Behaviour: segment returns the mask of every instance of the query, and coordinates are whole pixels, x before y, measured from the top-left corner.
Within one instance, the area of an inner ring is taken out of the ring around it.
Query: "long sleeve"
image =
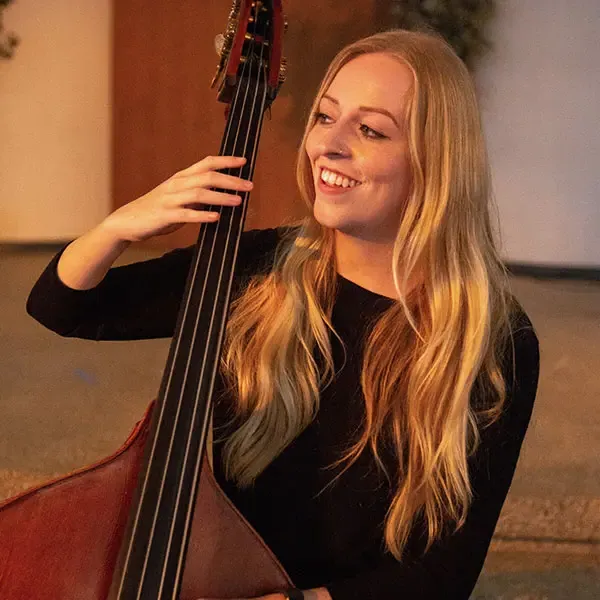
[[[76,290],[64,285],[57,273],[57,265],[64,249],[52,259],[32,289],[27,302],[27,310],[30,315],[47,328],[63,336],[99,340],[127,340],[167,337],[173,334],[177,313],[192,255],[192,248],[176,250],[156,259],[111,268],[101,283],[89,290]]]
[[[193,253],[193,246],[172,251],[158,258],[112,268],[97,286],[89,290],[75,290],[65,285],[57,275],[57,265],[64,249],[53,258],[34,285],[27,301],[27,310],[30,315],[47,328],[63,336],[97,340],[128,340],[170,337],[173,333]],[[263,268],[263,263],[267,264],[278,240],[277,229],[246,231],[242,236],[236,273],[244,273]]]
[[[531,417],[539,375],[539,348],[537,336],[532,328],[524,328],[515,334],[515,385],[512,384],[512,371],[507,382],[507,404],[502,418],[482,433],[481,444],[471,461],[470,470],[474,496],[466,522],[460,530],[435,543],[423,557],[413,552],[410,558],[400,563],[387,553],[377,565],[352,577],[325,583],[334,600],[396,599],[440,600],[467,600],[475,585],[482,568],[499,515],[511,484],[522,444]]]

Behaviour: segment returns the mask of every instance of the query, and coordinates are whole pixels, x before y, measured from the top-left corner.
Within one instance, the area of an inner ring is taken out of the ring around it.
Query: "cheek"
[[[305,151],[308,156],[312,164],[316,158],[318,141],[316,133],[313,128],[309,133],[306,139],[305,147]]]
[[[373,183],[379,185],[383,185],[391,191],[392,189],[397,191],[404,190],[410,184],[411,176],[410,162],[408,156],[404,154],[400,156],[396,155],[388,157],[380,157],[371,161],[369,166],[365,165],[365,170],[370,172]]]
[[[385,164],[379,163],[378,177],[374,180],[374,197],[373,210],[384,221],[390,219],[395,223],[398,218],[400,218],[405,208],[411,185],[411,175],[408,157],[396,157]]]
[[[397,189],[403,193],[407,193],[410,188],[412,177],[410,163],[408,157],[403,157],[402,160],[398,161],[391,175],[393,184]]]

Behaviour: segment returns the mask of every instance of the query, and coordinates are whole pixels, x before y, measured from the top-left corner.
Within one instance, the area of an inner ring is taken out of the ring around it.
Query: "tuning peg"
[[[279,85],[281,86],[285,81],[287,76],[288,68],[288,62],[286,58],[282,57],[281,59],[279,75],[278,79],[279,81]]]
[[[219,34],[215,36],[214,45],[217,54],[220,58],[222,55],[223,48],[225,41],[225,37],[223,34]]]

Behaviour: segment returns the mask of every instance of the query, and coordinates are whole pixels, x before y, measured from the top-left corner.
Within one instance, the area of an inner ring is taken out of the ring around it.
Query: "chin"
[[[362,227],[346,218],[337,217],[333,215],[316,210],[312,212],[314,217],[319,224],[328,229],[342,234],[346,236],[359,238],[362,237],[361,233]]]
[[[332,229],[345,229],[348,224],[348,220],[339,208],[340,207],[331,207],[317,200],[313,206],[313,215],[316,221],[323,226]],[[337,210],[332,210],[332,208],[337,208]]]

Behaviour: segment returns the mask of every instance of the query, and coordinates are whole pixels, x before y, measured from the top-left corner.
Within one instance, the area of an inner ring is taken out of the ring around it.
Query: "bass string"
[[[130,565],[132,551],[141,520],[141,514],[148,492],[148,485],[149,475],[156,460],[156,448],[160,430],[165,420],[164,415],[166,402],[161,402],[160,407],[160,412],[157,418],[152,447],[149,456],[136,512],[130,534],[127,552],[125,556],[117,598],[120,597],[124,587]],[[187,320],[194,286],[190,285],[183,310],[183,314],[177,334],[173,355],[178,356],[183,335],[184,325]],[[163,393],[163,399],[167,398],[172,383],[176,364],[174,359],[171,363]],[[197,249],[195,255],[195,262],[193,266],[193,282],[195,282],[198,271],[201,252]],[[240,86],[237,87],[234,99],[232,113],[234,113],[240,97]],[[150,537],[153,538],[157,514],[155,510]],[[203,227],[203,235],[199,245],[200,249],[203,247],[207,229]],[[144,571],[148,560],[148,554],[151,544],[149,543],[146,548],[146,552],[144,564]],[[138,599],[142,589],[143,576],[139,580]],[[228,119],[227,136],[229,135],[233,119]],[[155,505],[158,509],[159,502]]]
[[[196,415],[198,411],[200,396],[200,389],[198,386],[192,417],[189,421],[190,426],[183,463],[184,467],[179,476],[179,482],[175,504],[175,516],[179,513],[182,505],[187,507],[185,523],[183,534],[184,539],[180,546],[180,550],[178,554],[177,569],[175,581],[179,580],[184,563],[183,559],[187,536],[189,532],[185,526],[189,526],[194,508],[191,502],[185,502],[181,501],[183,483],[186,472],[185,467],[188,463],[192,439],[194,432],[192,425],[196,422]],[[197,451],[190,490],[194,493],[197,486],[197,481],[201,468],[201,453]],[[226,247],[230,242],[234,218],[234,211],[228,211],[227,215],[229,216],[226,235]],[[168,544],[165,554],[169,556],[174,533],[175,519],[172,519],[170,528]],[[225,256],[223,256],[217,286],[217,295],[223,282],[225,263]],[[250,162],[250,171],[252,170],[256,159],[256,150],[258,142],[258,136],[256,134]],[[250,113],[252,122],[256,120],[255,112],[258,87],[256,87]],[[165,582],[167,563],[163,560],[159,598]],[[246,131],[246,137],[243,143],[242,155],[246,155],[251,132],[249,127]],[[215,242],[218,237],[214,236],[210,256],[208,272],[215,256]],[[242,129],[239,121],[234,142],[234,148],[238,147],[239,137]],[[201,379],[203,379],[206,369],[207,353],[204,358],[201,370]],[[234,270],[230,269],[229,280],[226,293],[230,292]],[[249,87],[249,83],[245,90],[242,113],[246,107]],[[222,321],[218,338],[222,337],[226,314],[222,314]],[[259,118],[263,113],[266,98],[264,94],[262,104],[259,108]],[[197,318],[194,328],[193,339],[197,338],[198,325],[199,319]],[[209,410],[205,410],[205,422],[202,427],[205,432],[209,414]],[[208,335],[209,339],[214,326],[214,310]],[[217,230],[225,226],[224,219],[220,219],[217,225]],[[238,233],[236,241],[238,247],[242,229],[238,227]],[[261,44],[261,56],[258,64],[262,64],[264,48]],[[216,372],[216,363],[213,362],[213,379]],[[206,287],[205,285],[200,303],[204,303],[204,294]],[[198,263],[196,263],[194,279],[197,275]],[[188,357],[188,364],[186,370],[186,379],[190,357]],[[172,442],[170,446],[168,460],[170,460],[170,451],[172,447]],[[216,344],[220,347],[220,338]],[[240,155],[239,150],[233,154]],[[154,541],[150,538],[150,544]],[[265,89],[263,85],[263,95]],[[228,135],[225,139],[230,139]],[[248,207],[246,203],[244,209]]]
[[[186,491],[187,502],[182,498],[185,479],[192,449],[192,439],[194,435],[202,386],[196,384],[196,395],[192,404],[192,413],[187,422],[183,424],[183,428],[187,427],[187,438],[185,442],[185,452],[181,463],[175,465],[175,471],[178,475],[177,489],[173,507],[173,513],[168,530],[168,537],[161,569],[158,597],[161,598],[167,579],[168,560],[172,559],[171,550],[178,516],[182,506],[188,506],[185,522],[187,526],[194,507],[187,494],[195,492],[202,454],[197,451],[191,486]],[[223,215],[221,211],[221,216],[212,237],[212,243],[208,255],[208,264],[205,270],[202,289],[195,316],[192,335],[191,348],[195,347],[198,337],[198,332],[201,316],[205,314],[202,308],[205,304],[209,275],[214,272],[214,265],[218,258],[216,244],[219,237],[219,228],[223,227]],[[172,452],[175,445],[175,433],[181,422],[180,411],[188,381],[188,374],[192,364],[192,352],[188,353],[174,425],[171,430],[171,438],[166,460],[167,464],[161,484],[160,497],[165,486],[166,474],[173,461]],[[184,535],[179,546],[175,581],[177,582],[182,570],[186,536],[183,528]],[[203,382],[206,376],[209,344],[204,344],[204,353],[201,363],[198,381]],[[222,280],[222,271],[226,257],[223,253],[220,273],[216,285],[215,298],[218,298]],[[206,338],[211,339],[214,327],[214,312],[217,307],[213,307],[213,312],[209,321],[209,326]],[[243,113],[247,103],[249,84],[245,88],[241,111]],[[230,219],[224,245],[228,246],[233,223]],[[200,263],[196,262],[192,279],[197,281]],[[205,405],[205,418],[202,428],[204,432],[209,414],[208,405]],[[199,254],[205,250],[206,234],[202,239]],[[240,128],[238,123],[236,134],[236,144]],[[150,549],[154,540],[151,535],[149,542]],[[155,522],[158,515],[158,507],[155,512]],[[176,586],[171,592],[176,595]]]
[[[141,578],[144,579],[152,550],[156,525],[168,473],[173,471],[171,466],[173,450],[175,446],[176,432],[181,422],[181,412],[185,391],[189,382],[189,372],[192,365],[193,353],[189,352],[186,358],[185,366],[180,393],[176,406],[175,422],[172,427],[160,486],[158,499],[154,508],[153,524],[148,542]],[[194,432],[198,406],[199,394],[202,386],[196,385],[196,391],[197,395],[194,401],[191,418],[184,424],[183,429],[187,428],[187,437],[183,461],[180,465],[176,460],[175,473],[179,470],[176,496],[173,508],[173,517],[170,522],[167,543],[161,569],[159,599],[165,584],[166,572],[175,525],[180,506],[184,480],[191,446],[190,439]],[[202,291],[195,311],[185,311],[195,319],[192,330],[191,348],[195,347],[200,320],[204,313],[202,309],[207,291],[209,276],[212,271],[215,260],[215,245],[218,234],[218,228],[213,237],[213,242],[209,252],[208,265],[205,270],[202,280]],[[209,345],[205,344],[198,381],[204,381]],[[197,259],[192,276],[193,281],[199,281],[199,261]],[[210,339],[214,320],[214,306],[211,320],[207,338]],[[198,258],[202,254],[206,237],[204,234],[198,253]],[[248,85],[245,92],[241,110],[243,113],[247,100]],[[217,298],[220,285],[219,279],[216,294]],[[191,305],[192,293],[187,302]],[[183,552],[183,543],[181,548]]]
[[[250,114],[250,123],[258,120],[250,161],[248,161],[248,174],[252,174],[257,154],[257,149],[262,118],[264,112],[266,97],[266,75],[264,70],[258,70],[263,76],[263,99],[256,115],[256,101],[258,96],[259,86],[256,86]],[[187,506],[184,533],[184,538],[181,548],[185,547],[190,529],[190,524],[193,514],[193,502],[187,502],[183,506]],[[197,453],[193,473],[192,490],[196,490],[201,470],[202,453]],[[227,212],[228,219],[226,245],[228,247],[234,225],[234,210]],[[239,155],[238,140],[243,127],[240,119],[234,140],[232,154]],[[247,127],[241,155],[246,155],[252,131],[251,127]],[[178,580],[184,567],[183,552],[180,552],[177,568],[176,581]],[[227,315],[223,310],[219,330],[219,338],[224,330]],[[219,274],[218,288],[221,284],[224,276],[225,261],[223,257]],[[192,424],[196,419],[196,414],[199,404],[199,389],[197,389]],[[230,293],[234,272],[231,268],[229,274],[229,280],[226,284],[226,291]],[[239,225],[235,242],[236,252],[239,245],[242,231]],[[190,430],[186,452],[186,463],[192,440],[192,430]],[[261,43],[261,49],[259,61],[259,65],[262,65],[264,47]],[[244,213],[247,209],[247,203],[248,193],[245,193],[245,201],[242,209]],[[206,410],[204,427],[205,430],[209,417],[210,411]],[[223,225],[224,219],[219,219],[217,229]],[[213,311],[211,322],[211,332],[214,321],[215,314]],[[202,366],[202,374],[206,366],[206,353],[205,360]],[[213,378],[216,371],[216,361],[213,365]],[[245,94],[243,106],[245,107],[248,89]],[[179,498],[179,492],[176,511],[180,509]],[[183,482],[183,473],[180,482],[180,489]],[[214,242],[211,257],[214,256]],[[171,525],[171,537],[173,533],[173,524]],[[220,338],[216,346],[220,347]],[[225,305],[229,304],[226,298]],[[241,224],[244,220],[242,215]],[[196,329],[194,336],[198,333]],[[170,548],[171,538],[169,542]]]
[[[190,419],[183,463],[184,467],[180,472],[174,512],[177,517],[182,508],[186,509],[182,543],[179,547],[175,581],[180,577],[184,564],[184,552],[194,507],[193,502],[181,500],[189,457],[198,447],[197,439],[194,444],[194,436],[197,432],[194,427],[199,410],[202,390],[200,386],[196,386],[196,394],[194,399],[192,415]],[[219,257],[215,247],[219,234],[219,228],[227,230],[221,232],[221,236],[225,236],[225,248],[230,247],[236,213],[231,209],[222,215],[216,225],[218,229],[213,237],[208,272],[218,269],[218,276],[216,284],[216,295],[218,298],[223,285],[227,296],[233,280],[233,269],[229,269],[229,281],[224,274],[227,258],[225,254]],[[226,315],[223,314],[221,323],[216,323],[216,310],[212,310],[207,339],[214,339],[214,331],[217,336],[215,347],[219,348],[224,328]],[[242,148],[238,148],[240,133],[244,132],[240,118],[233,143],[235,154],[246,155],[253,127],[246,128]],[[193,495],[196,490],[201,469],[202,453],[197,451],[192,472],[192,480],[189,490]],[[200,380],[204,381],[208,370],[209,348],[206,344],[200,371]],[[256,122],[256,109],[259,86],[255,86],[250,111],[250,123]],[[167,554],[169,554],[175,530],[176,517],[170,522]],[[219,361],[212,361],[213,372],[209,374],[211,389]],[[202,425],[202,431],[206,430],[210,414],[207,406]],[[250,89],[249,83],[245,90],[242,112],[248,103],[248,93]],[[193,336],[194,344],[198,336],[199,313],[194,328]],[[161,592],[165,581],[166,563],[163,563],[163,571],[161,577]],[[238,231],[234,244],[238,247],[242,229],[238,226]],[[250,163],[254,163],[256,154],[256,142],[254,143]],[[264,92],[263,101],[258,112],[264,111]],[[200,305],[204,305],[204,287]],[[212,267],[220,258],[220,266]],[[190,356],[188,362],[192,361]]]
[[[184,471],[182,471],[178,491],[176,513],[182,506],[185,510],[185,525],[183,529],[183,538],[178,558],[176,576],[175,580],[178,581],[184,567],[184,550],[190,531],[190,526],[193,515],[194,502],[180,502],[181,489],[183,484]],[[225,293],[229,296],[233,280],[234,270],[229,268],[228,281],[225,274],[225,257],[222,257],[217,286],[220,290],[221,284],[225,284]],[[261,115],[263,114],[266,101],[265,85],[262,85],[263,95],[261,104],[256,110],[256,101],[258,96],[259,86],[256,86],[251,112],[251,122],[258,118],[260,130]],[[225,329],[227,315],[225,311],[221,311],[221,323],[215,324],[216,313],[212,313],[210,328],[211,333],[215,325],[218,337],[216,346],[220,347],[221,339]],[[194,466],[191,487],[192,492],[197,490],[198,481],[201,471],[202,452],[197,452]],[[189,429],[185,458],[185,464],[189,454],[193,448],[197,447],[197,441],[192,440],[195,433],[194,428]],[[234,226],[234,211],[229,211],[229,223],[227,227],[227,245],[229,244]],[[200,388],[197,388],[192,419],[190,423],[195,423],[200,403]],[[258,135],[255,135],[249,164],[254,165],[257,153]],[[243,153],[246,154],[250,140],[251,129],[248,127],[243,145]],[[205,412],[205,420],[201,426],[205,432],[210,416],[210,409]],[[212,383],[216,374],[218,364],[218,360],[212,363],[213,371],[210,375]],[[236,251],[239,246],[242,231],[239,226],[235,241]],[[206,352],[201,371],[203,375],[207,367],[206,361],[207,355]],[[172,520],[169,543],[169,548],[174,529],[174,522]],[[225,298],[225,305],[228,305],[228,298]],[[237,134],[234,146],[238,143]],[[241,128],[237,132],[238,136]]]

